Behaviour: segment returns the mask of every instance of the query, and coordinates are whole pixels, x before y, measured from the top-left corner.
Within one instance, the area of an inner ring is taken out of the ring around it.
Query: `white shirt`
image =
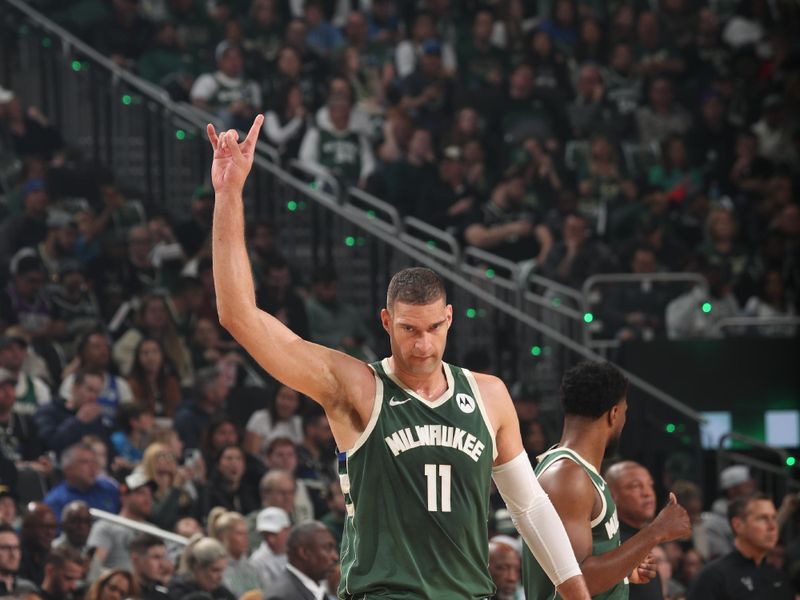
[[[272,582],[286,570],[288,559],[286,554],[275,554],[264,540],[261,545],[255,550],[249,560],[250,565],[254,567],[263,581],[263,588],[268,589]]]
[[[325,591],[323,587],[290,564],[287,564],[287,570],[297,576],[300,581],[312,594],[316,600],[324,600],[325,596]]]

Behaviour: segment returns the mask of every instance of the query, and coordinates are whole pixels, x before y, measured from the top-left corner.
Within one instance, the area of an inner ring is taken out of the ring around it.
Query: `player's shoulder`
[[[574,494],[575,498],[586,497],[582,494],[587,493],[589,498],[593,498],[594,485],[583,467],[567,456],[554,461],[542,472],[538,476],[541,485],[550,495],[562,491],[569,494]]]
[[[492,398],[500,396],[510,399],[509,391],[505,383],[498,377],[493,375],[482,373],[472,372],[482,396]]]

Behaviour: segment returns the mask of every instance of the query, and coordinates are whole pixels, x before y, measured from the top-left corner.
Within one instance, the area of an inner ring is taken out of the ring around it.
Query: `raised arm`
[[[358,434],[359,424],[368,422],[375,389],[374,376],[367,365],[345,354],[303,340],[272,316],[257,308],[250,261],[246,249],[244,234],[243,186],[253,163],[257,137],[264,118],[258,114],[245,140],[239,144],[236,130],[221,132],[218,137],[213,125],[208,124],[208,136],[213,149],[212,180],[216,197],[212,235],[213,271],[220,322],[263,368],[281,382],[313,398],[326,409],[335,434],[342,432],[342,427],[336,427],[338,414],[345,429],[349,423]],[[337,442],[341,444],[345,441],[337,434]]]
[[[523,447],[517,415],[505,384],[497,378],[485,375],[476,375],[481,395],[485,399],[488,415],[494,429],[497,453],[493,471],[493,479],[506,504],[515,526],[537,560],[564,600],[589,600],[590,596],[566,532],[554,508],[538,481]]]

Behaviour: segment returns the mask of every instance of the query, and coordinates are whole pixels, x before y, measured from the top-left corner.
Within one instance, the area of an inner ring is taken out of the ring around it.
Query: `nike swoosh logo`
[[[397,406],[403,404],[410,401],[411,399],[409,398],[404,399],[406,400],[399,401],[394,398],[396,397],[392,397],[389,402],[390,407],[391,406]]]

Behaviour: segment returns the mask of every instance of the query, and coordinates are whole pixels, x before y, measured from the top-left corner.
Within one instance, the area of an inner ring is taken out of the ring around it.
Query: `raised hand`
[[[216,194],[233,193],[241,193],[245,181],[253,163],[257,139],[264,120],[263,115],[258,114],[255,119],[247,136],[243,142],[238,143],[238,132],[234,130],[223,131],[218,135],[212,123],[207,125],[208,137],[214,152],[211,173],[213,186]]]
[[[661,510],[650,526],[656,527],[660,535],[662,543],[675,540],[688,539],[691,535],[692,531],[691,526],[691,520],[685,509],[677,503],[677,499],[674,493],[670,493],[669,500],[665,508]]]
[[[630,583],[635,584],[646,584],[657,576],[656,559],[652,553],[646,556],[638,567],[630,574],[629,579]]]

